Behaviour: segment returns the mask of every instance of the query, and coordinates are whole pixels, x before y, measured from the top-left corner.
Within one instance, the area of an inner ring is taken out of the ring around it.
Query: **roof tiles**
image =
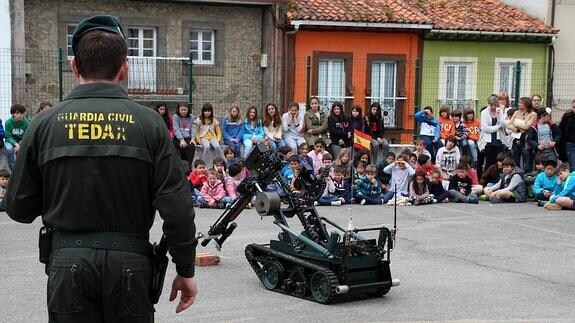
[[[504,4],[499,0],[292,0],[291,9],[288,15],[292,20],[325,21],[354,22],[383,23],[432,24],[434,29],[522,33],[557,33],[557,30],[538,19],[530,16],[518,8]]]

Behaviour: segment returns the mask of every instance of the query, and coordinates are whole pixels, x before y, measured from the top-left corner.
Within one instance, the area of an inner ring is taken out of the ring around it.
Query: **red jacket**
[[[194,170],[189,174],[188,179],[196,189],[201,189],[203,185],[207,180],[207,173],[202,174],[198,174],[196,170]]]

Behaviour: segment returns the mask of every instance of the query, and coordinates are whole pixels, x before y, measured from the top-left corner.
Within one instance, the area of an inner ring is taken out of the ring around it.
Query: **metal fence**
[[[124,86],[132,99],[145,105],[152,106],[159,102],[167,102],[170,108],[174,108],[178,102],[185,102],[192,105],[194,114],[199,111],[203,103],[208,102],[213,103],[216,115],[222,115],[232,103],[245,107],[251,105],[262,106],[262,74],[258,60],[251,57],[240,57],[223,61],[216,61],[212,66],[192,65],[187,57],[127,57],[130,65],[129,74]],[[31,49],[22,52],[0,50],[0,103],[4,107],[9,106],[11,101],[21,103],[28,107],[32,116],[35,112],[35,107],[42,101],[57,103],[67,96],[78,81],[73,75],[70,66],[70,58],[60,51],[43,51]]]
[[[333,101],[341,101],[349,114],[352,106],[357,104],[366,109],[373,101],[381,104],[386,127],[400,129],[406,127],[404,120],[417,109],[429,105],[437,111],[442,104],[450,105],[452,109],[479,108],[486,105],[486,99],[491,93],[508,92],[514,102],[516,97],[540,94],[544,99],[543,105],[553,107],[553,117],[557,119],[570,108],[572,100],[575,96],[575,64],[556,64],[550,74],[546,64],[510,61],[498,62],[455,62],[407,61],[390,57],[374,57],[364,61],[342,57],[329,57],[325,59],[313,59],[309,57],[296,57],[282,68],[281,81],[285,89],[282,93],[283,102],[277,102],[283,110],[288,102],[294,101],[305,104],[311,96],[319,97],[323,109],[329,111]],[[212,66],[191,65],[189,58],[181,57],[164,58],[160,57],[129,57],[130,72],[125,84],[130,97],[137,101],[151,106],[160,101],[166,101],[172,109],[177,101],[193,103],[195,114],[204,102],[211,102],[214,106],[216,115],[221,116],[233,102],[243,108],[252,105],[262,108],[264,91],[272,86],[262,71],[259,57],[235,57],[216,62]],[[4,116],[11,102],[25,103],[33,115],[37,104],[42,101],[59,102],[77,83],[69,67],[69,58],[60,52],[29,49],[24,52],[0,50],[0,111]],[[549,102],[549,94],[553,94],[553,101]]]

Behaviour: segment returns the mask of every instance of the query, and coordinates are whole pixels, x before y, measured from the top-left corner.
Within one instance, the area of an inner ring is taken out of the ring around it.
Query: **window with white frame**
[[[156,28],[150,27],[129,27],[127,30],[128,54],[128,61],[130,65],[128,80],[128,89],[143,89],[151,92],[155,90],[156,86],[156,63],[157,32]]]
[[[325,109],[329,109],[329,108],[333,102],[338,101],[344,103],[345,99],[345,63],[343,59],[321,59],[318,63],[318,88],[317,95],[321,106]]]
[[[215,32],[212,30],[190,30],[190,52],[192,57],[192,61],[194,64],[213,65],[215,62]]]
[[[532,59],[499,58],[495,58],[494,92],[496,93],[507,92],[512,102],[514,101],[516,94],[515,92],[517,83],[517,62],[520,62],[519,96],[529,96],[531,93],[531,79]]]
[[[67,52],[66,52],[69,59],[71,59],[74,55],[72,48],[72,43],[73,33],[77,25],[78,24],[67,24],[66,27],[66,42]]]
[[[374,61],[371,65],[371,95],[370,99],[371,103],[378,101],[382,109],[383,118],[385,126],[389,128],[392,128],[396,126],[396,100],[397,66],[397,62],[379,61]]]
[[[462,109],[469,107],[475,107],[476,103],[476,85],[477,63],[477,58],[473,57],[440,57],[441,70],[439,84],[440,89],[439,94],[439,105],[447,104],[452,106],[453,110]]]
[[[127,34],[128,46],[128,56],[137,57],[156,57],[156,28],[140,27],[130,27]]]

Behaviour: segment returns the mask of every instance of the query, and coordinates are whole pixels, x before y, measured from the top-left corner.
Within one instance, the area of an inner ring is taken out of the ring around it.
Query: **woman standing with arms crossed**
[[[286,144],[282,138],[282,125],[281,118],[279,112],[277,108],[273,103],[268,103],[265,109],[264,118],[264,125],[263,129],[270,147],[274,153],[277,152],[277,149],[285,146]]]
[[[518,110],[514,112],[512,116],[507,123],[507,128],[512,131],[511,136],[513,138],[512,155],[516,165],[519,167],[521,159],[523,159],[523,163],[522,167],[525,172],[531,172],[533,167],[533,157],[531,152],[526,147],[526,132],[537,120],[537,114],[533,111],[532,100],[528,97],[522,97],[519,101]]]

